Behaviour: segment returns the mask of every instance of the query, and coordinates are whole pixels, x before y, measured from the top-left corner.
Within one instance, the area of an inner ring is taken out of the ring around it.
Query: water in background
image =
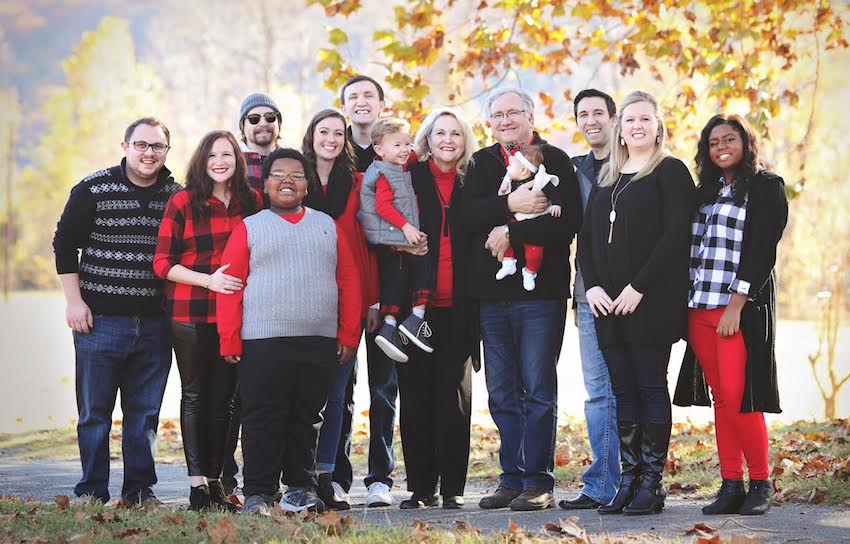
[[[42,293],[22,293],[13,295],[8,304],[0,303],[0,368],[2,372],[0,395],[4,406],[0,413],[0,432],[15,432],[65,426],[77,420],[74,387],[74,355],[71,334],[64,321],[64,300],[59,292]],[[769,420],[790,421],[822,416],[823,410],[821,398],[811,373],[807,356],[817,348],[817,337],[813,322],[779,322],[777,354],[779,369],[779,386],[784,413],[769,416]],[[583,418],[584,392],[579,362],[577,332],[570,312],[558,370],[559,415]],[[487,393],[483,371],[473,375],[473,422],[491,423],[487,407]],[[177,369],[173,364],[161,413],[164,418],[177,418],[179,414],[180,386]],[[355,394],[357,418],[363,418],[369,403],[364,346],[361,342],[358,356],[361,362]],[[845,374],[850,366],[850,326],[842,330],[837,355],[840,370]],[[702,421],[713,417],[710,409],[673,407],[673,419]],[[678,373],[683,347],[681,342],[674,347],[668,375],[672,393]],[[837,411],[838,417],[847,417],[850,412],[850,384],[839,397]],[[120,410],[116,410],[115,419],[121,419]]]

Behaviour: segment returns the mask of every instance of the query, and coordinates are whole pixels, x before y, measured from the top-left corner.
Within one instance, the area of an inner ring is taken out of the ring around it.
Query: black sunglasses
[[[255,125],[259,124],[261,117],[265,119],[266,122],[270,124],[275,123],[278,119],[277,113],[272,112],[267,112],[261,115],[259,114],[251,114],[246,116],[246,118],[250,124]]]

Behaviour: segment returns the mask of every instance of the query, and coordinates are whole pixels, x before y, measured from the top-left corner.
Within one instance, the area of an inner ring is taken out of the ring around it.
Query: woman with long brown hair
[[[186,176],[186,188],[172,196],[166,207],[160,228],[153,267],[156,274],[167,280],[166,291],[175,353],[181,380],[181,430],[190,483],[190,509],[199,510],[213,506],[232,511],[234,507],[225,495],[220,479],[236,381],[236,369],[219,357],[219,339],[216,327],[216,293],[231,293],[242,288],[242,281],[227,273],[227,266],[221,266],[221,255],[230,234],[242,219],[263,208],[261,195],[247,185],[246,162],[235,137],[228,131],[212,131],[203,137],[190,160]]]

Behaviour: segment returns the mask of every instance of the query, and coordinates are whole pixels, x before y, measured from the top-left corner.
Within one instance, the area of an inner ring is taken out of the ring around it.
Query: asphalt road
[[[465,509],[452,511],[435,508],[404,512],[395,506],[379,508],[364,507],[365,489],[360,482],[356,482],[351,494],[353,509],[348,513],[365,523],[401,525],[410,524],[415,520],[423,520],[433,527],[451,529],[459,520],[487,532],[507,530],[510,520],[532,533],[542,531],[544,524],[575,516],[575,523],[589,534],[607,534],[619,538],[642,535],[655,535],[681,538],[685,543],[691,539],[684,532],[700,521],[719,529],[723,539],[735,534],[758,535],[766,542],[797,542],[850,543],[850,509],[799,504],[787,504],[774,507],[768,515],[760,517],[729,516],[705,517],[698,508],[705,503],[673,497],[669,498],[662,514],[642,517],[600,516],[594,511],[569,512],[556,508],[540,512],[515,512],[508,510],[481,510],[477,505],[479,498],[491,490],[480,482],[467,485]],[[72,489],[80,474],[79,464],[69,461],[25,461],[0,459],[0,495],[12,495],[42,501],[52,501],[55,495],[72,495]],[[170,507],[181,508],[187,504],[188,486],[185,467],[177,465],[160,465],[157,469],[160,482],[155,488],[157,496]],[[120,496],[121,468],[113,464],[110,489],[113,498]],[[393,490],[396,504],[408,496],[403,482],[397,482]],[[566,498],[569,494],[562,490],[556,490],[557,498]]]

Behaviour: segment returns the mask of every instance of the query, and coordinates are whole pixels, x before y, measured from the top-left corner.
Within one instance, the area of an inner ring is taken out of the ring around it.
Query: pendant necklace
[[[617,191],[623,176],[622,172],[620,175],[611,194],[611,211],[609,215],[609,223],[608,244],[612,243],[613,229],[615,221],[617,216],[616,211],[616,205],[620,196],[623,192],[631,183],[633,176],[632,176],[619,192]]]

